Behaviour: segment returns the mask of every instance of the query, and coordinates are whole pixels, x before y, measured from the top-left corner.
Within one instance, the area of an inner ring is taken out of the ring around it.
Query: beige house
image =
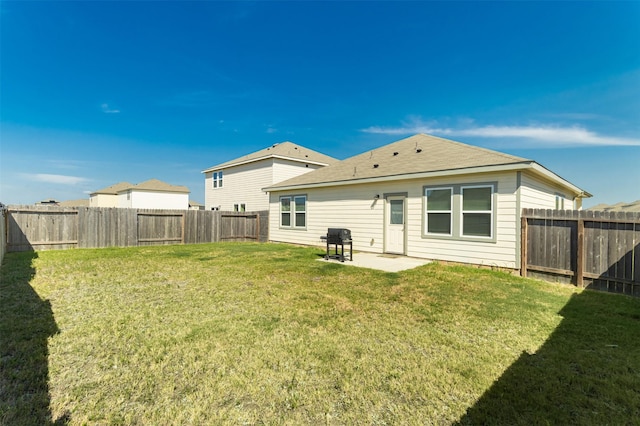
[[[205,210],[241,211],[254,211],[267,210],[269,206],[269,196],[262,188],[327,166],[338,161],[331,157],[290,142],[283,142],[233,160],[208,168],[202,172],[205,176]]]
[[[121,182],[96,191],[90,194],[89,205],[91,207],[118,207],[118,192],[121,190],[127,189],[133,186],[133,184],[126,182]]]
[[[319,246],[329,227],[351,229],[354,250],[404,255],[414,257],[518,269],[520,264],[520,219],[522,208],[581,209],[583,198],[592,196],[534,161],[425,134],[418,134],[314,171],[267,187],[270,197],[269,239],[273,241]]]
[[[189,209],[189,197],[190,191],[186,186],[172,185],[157,179],[151,179],[135,185],[127,182],[121,182],[94,192],[90,194],[89,207],[111,207],[130,208],[153,209],[170,209],[185,210]]]
[[[189,197],[190,191],[186,186],[172,185],[157,179],[151,179],[135,185],[119,190],[117,194],[118,200],[118,207],[125,208],[154,209],[189,210]]]

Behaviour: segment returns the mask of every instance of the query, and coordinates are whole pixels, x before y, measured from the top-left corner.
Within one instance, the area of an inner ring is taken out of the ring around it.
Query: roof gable
[[[418,134],[352,157],[329,166],[302,175],[274,185],[271,189],[282,187],[311,184],[332,183],[423,173],[491,166],[533,162],[531,160],[434,136],[423,134]]]
[[[242,164],[273,158],[281,158],[299,162],[320,164],[324,165],[328,165],[336,163],[337,159],[290,142],[286,141],[281,143],[276,144],[256,152],[211,167],[203,171],[203,173],[226,168]]]

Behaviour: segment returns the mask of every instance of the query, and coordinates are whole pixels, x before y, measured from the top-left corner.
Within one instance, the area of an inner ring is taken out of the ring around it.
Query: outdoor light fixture
[[[380,199],[380,195],[378,194],[377,193],[374,197],[375,201],[376,200]]]

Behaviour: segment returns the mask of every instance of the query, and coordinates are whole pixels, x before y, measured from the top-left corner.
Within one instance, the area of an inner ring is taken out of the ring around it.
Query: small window
[[[426,234],[433,234],[452,235],[452,188],[438,188],[436,189],[425,189],[426,203]]]
[[[476,237],[492,237],[493,219],[493,187],[489,186],[481,187],[462,187],[462,235]]]
[[[400,199],[396,200],[389,200],[390,225],[402,225],[404,221],[404,200]]]
[[[564,196],[557,194],[555,196],[555,209],[558,210],[564,210],[564,200],[565,202]]]
[[[221,171],[219,172],[214,172],[213,175],[213,188],[222,188],[223,180],[222,182],[223,176],[223,172]]]
[[[239,212],[239,206],[238,204],[234,204],[234,210],[232,211],[236,212]]]
[[[306,227],[306,196],[297,196],[294,198],[295,206],[295,227]]]
[[[246,205],[244,204],[240,204],[240,212],[245,212],[246,210]]]
[[[291,227],[291,197],[282,197],[280,200],[280,217],[281,215],[280,224],[283,227]]]

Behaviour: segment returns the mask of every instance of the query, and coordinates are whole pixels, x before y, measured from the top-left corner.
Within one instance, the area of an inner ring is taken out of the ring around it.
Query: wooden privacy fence
[[[640,213],[587,211],[571,211],[532,209],[523,209],[521,228],[521,275],[526,276],[530,275],[545,278],[551,277],[574,283],[578,286],[636,296],[640,296]]]
[[[188,244],[227,241],[254,241],[265,242],[268,238],[268,212],[230,212],[195,210],[164,210],[113,208],[38,206],[9,206],[6,221],[6,243],[7,251],[20,251],[77,248],[118,247],[166,244]]]

